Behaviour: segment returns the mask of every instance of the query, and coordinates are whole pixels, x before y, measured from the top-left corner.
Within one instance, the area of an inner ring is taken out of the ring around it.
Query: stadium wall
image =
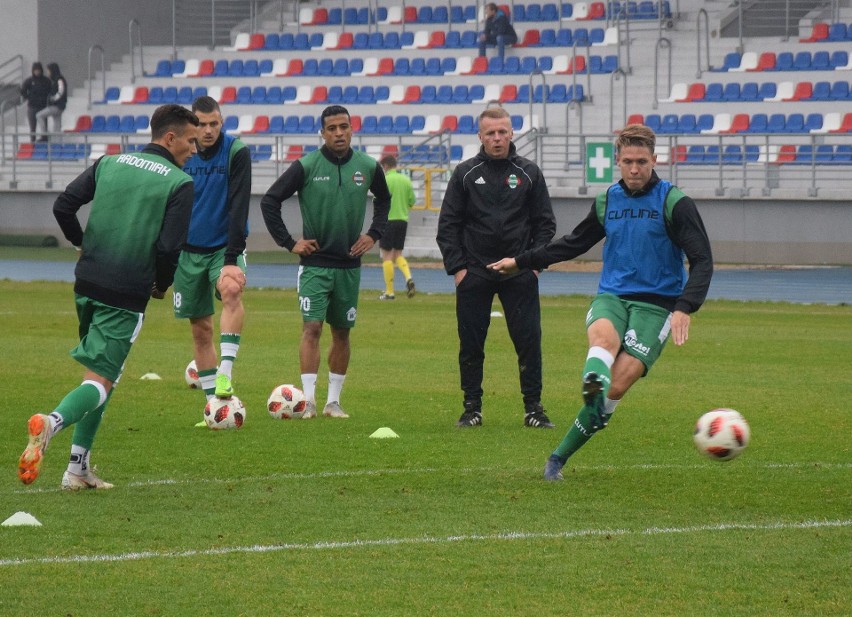
[[[719,263],[734,263],[756,265],[852,265],[852,220],[845,202],[747,199],[698,199],[698,204],[713,245],[715,260]],[[41,192],[0,192],[0,236],[55,236],[63,246],[67,245],[52,216],[52,206],[57,194],[54,190]],[[554,204],[557,220],[557,235],[567,234],[587,214],[592,202],[591,198],[578,199],[556,198]],[[249,251],[273,250],[277,248],[266,230],[260,209],[260,193],[251,198]],[[282,212],[288,228],[300,232],[301,220],[296,199],[291,199],[284,203]],[[600,245],[588,253],[586,257],[594,260],[600,258]],[[84,206],[80,218],[84,220],[87,210]]]

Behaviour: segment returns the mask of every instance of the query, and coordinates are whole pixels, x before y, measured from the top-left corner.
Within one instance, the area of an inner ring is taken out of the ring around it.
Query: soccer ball
[[[306,408],[306,400],[303,392],[298,388],[290,384],[276,386],[269,397],[267,403],[267,409],[272,417],[278,419],[297,419],[302,418]]]
[[[699,418],[694,433],[694,442],[699,451],[714,460],[725,461],[733,459],[740,455],[750,441],[750,428],[743,416],[733,409],[721,408],[706,413]]]
[[[234,395],[226,399],[214,398],[207,402],[204,411],[204,419],[208,427],[214,430],[231,429],[239,429],[243,424],[246,417],[246,408],[240,399]]]
[[[184,376],[187,384],[190,388],[195,389],[201,389],[201,383],[199,378],[196,364],[194,358],[186,367]]]

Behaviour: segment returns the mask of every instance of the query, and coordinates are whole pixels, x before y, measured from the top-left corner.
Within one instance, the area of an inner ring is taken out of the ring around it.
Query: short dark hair
[[[192,105],[192,111],[206,113],[221,112],[218,102],[210,96],[205,95],[197,98]]]
[[[344,114],[351,120],[351,116],[346,108],[340,105],[332,105],[325,108],[322,112],[320,118],[321,126],[324,130],[325,126],[325,119],[328,117],[337,115]]]
[[[396,168],[398,162],[395,156],[389,154],[382,157],[379,164],[390,169]]]
[[[157,140],[161,138],[169,131],[179,132],[182,134],[186,124],[191,124],[196,127],[199,126],[199,121],[196,115],[191,111],[180,105],[174,104],[167,104],[156,108],[151,117],[150,123],[152,135],[152,140]]]

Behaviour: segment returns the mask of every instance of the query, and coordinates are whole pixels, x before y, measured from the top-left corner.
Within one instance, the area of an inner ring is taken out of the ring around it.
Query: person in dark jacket
[[[563,480],[561,470],[568,458],[608,423],[616,407],[630,387],[648,372],[660,355],[669,337],[679,346],[687,341],[692,313],[699,310],[706,297],[713,271],[711,246],[701,218],[694,202],[679,189],[655,174],[655,136],[652,130],[642,125],[628,125],[620,133],[615,143],[616,159],[622,179],[596,198],[588,215],[571,233],[549,244],[490,264],[490,270],[508,275],[520,268],[540,268],[581,255],[605,238],[602,271],[598,291],[585,318],[589,345],[582,378],[583,405],[565,437],[546,462],[543,476],[547,480]],[[684,254],[690,265],[688,276],[684,266]]]
[[[68,393],[50,414],[33,414],[28,421],[28,443],[18,462],[18,477],[25,485],[37,480],[49,441],[59,431],[74,425],[69,465],[60,483],[63,490],[110,489],[113,485],[96,476],[90,464],[90,452],[103,415],[132,346],[141,329],[149,298],[162,299],[174,276],[181,247],[185,241],[193,204],[193,182],[180,168],[195,151],[198,120],[192,112],[179,105],[165,105],[156,109],[151,118],[152,142],[140,152],[103,156],[76,178],[56,200],[52,209],[65,238],[81,251],[75,268],[74,291],[80,341],[70,354],[85,368],[82,384]],[[92,202],[85,230],[77,217],[78,210]]]
[[[46,107],[36,113],[37,124],[41,135],[40,140],[47,141],[47,122],[48,118],[52,118],[52,133],[60,133],[62,129],[61,116],[66,107],[68,91],[67,90],[67,83],[57,63],[49,63],[47,67],[48,72],[48,76],[51,82],[51,90]]]
[[[525,412],[524,423],[526,427],[553,428],[541,403],[542,375],[540,309],[537,270],[526,268],[510,276],[502,276],[486,267],[503,255],[514,254],[546,245],[553,237],[557,228],[545,179],[539,166],[515,153],[510,115],[502,107],[491,107],[479,115],[479,136],[482,146],[478,155],[459,164],[451,175],[440,212],[437,239],[446,272],[454,277],[456,288],[456,310],[460,345],[459,366],[464,410],[456,425],[460,427],[476,427],[482,424],[482,386],[485,342],[489,326],[494,295],[498,296],[503,307],[509,333],[516,350]]]
[[[52,87],[51,81],[44,73],[43,65],[39,62],[34,62],[31,71],[31,76],[24,81],[21,87],[21,95],[27,102],[27,114],[30,131],[30,139],[33,143],[37,137],[36,131],[37,125],[36,114],[48,106],[48,99],[51,93]]]
[[[517,35],[510,22],[508,15],[494,3],[489,3],[485,5],[485,18],[484,29],[479,38],[479,56],[486,56],[486,48],[489,46],[496,46],[498,55],[502,59],[505,54],[505,46],[517,43],[518,39]]]

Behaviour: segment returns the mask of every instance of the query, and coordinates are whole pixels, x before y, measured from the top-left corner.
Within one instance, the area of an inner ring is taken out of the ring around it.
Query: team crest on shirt
[[[506,182],[510,189],[514,189],[520,186],[521,182],[520,178],[514,174],[510,174],[507,179]]]
[[[355,184],[360,187],[364,183],[365,179],[364,175],[360,171],[356,171],[353,176],[352,179]]]

